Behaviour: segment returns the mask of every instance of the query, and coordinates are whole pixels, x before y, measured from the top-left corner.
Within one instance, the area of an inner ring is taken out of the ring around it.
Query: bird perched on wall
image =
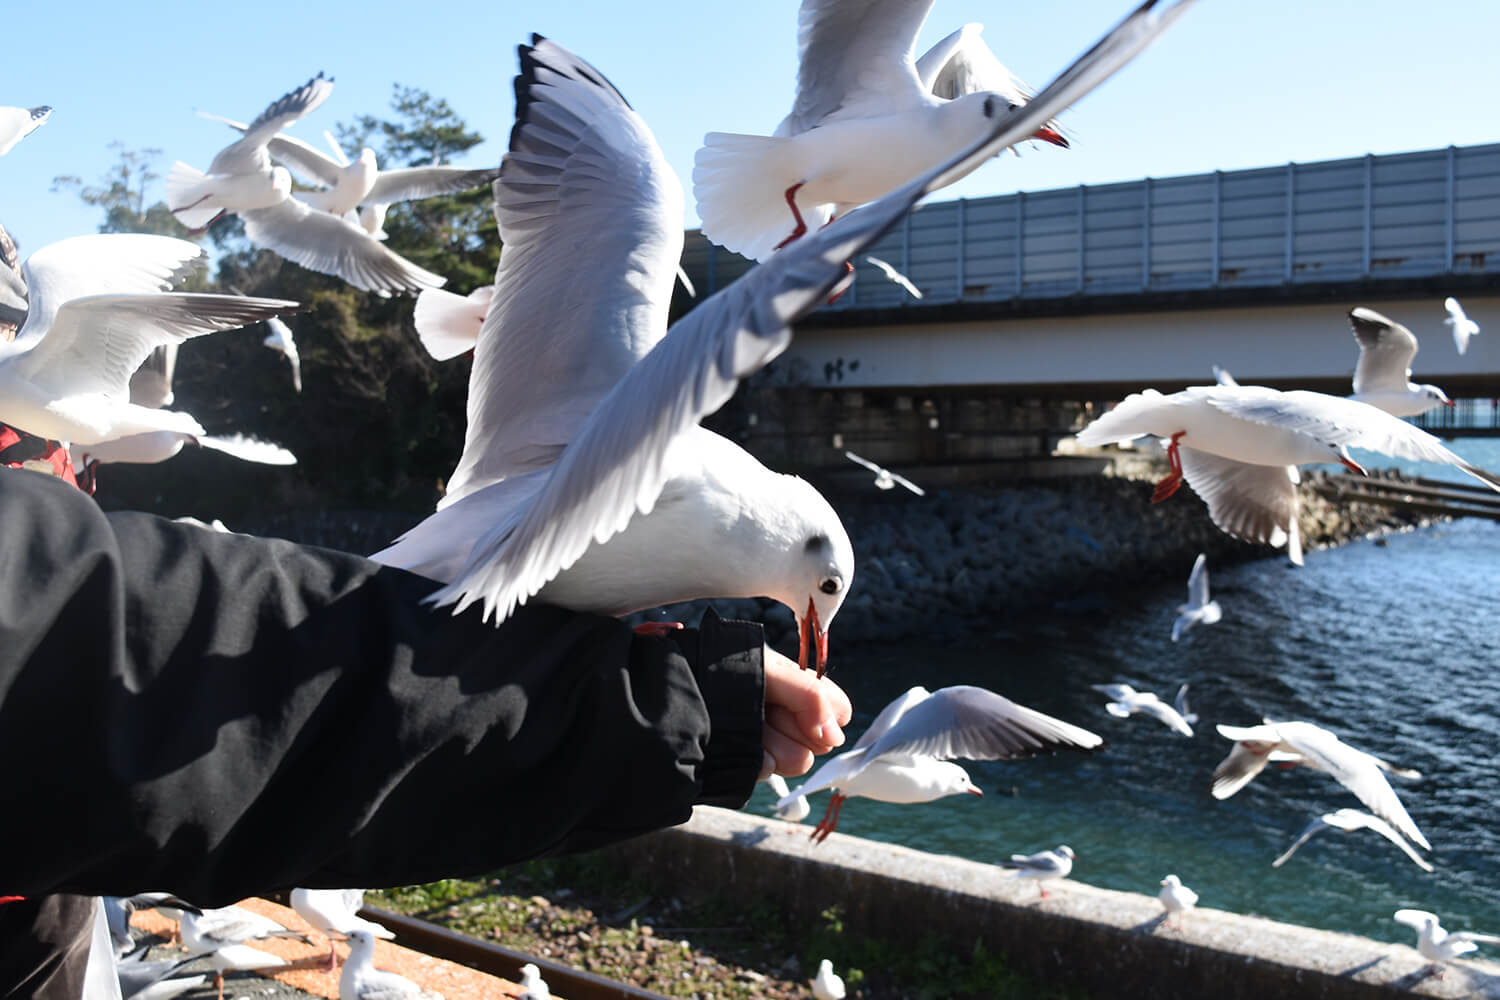
[[[1065,878],[1071,871],[1077,854],[1067,845],[1060,845],[1056,848],[1029,855],[1012,855],[1008,862],[1000,862],[998,866],[1012,877],[1034,880],[1039,890],[1039,898],[1045,898],[1048,894],[1044,882]]]
[[[224,973],[228,971],[252,971],[286,964],[284,959],[249,946],[245,942],[277,937],[292,937],[311,944],[303,934],[288,929],[271,919],[238,906],[203,910],[199,913],[184,911],[180,919],[181,938],[184,948],[194,954],[209,956],[215,970],[215,983],[220,1000],[223,996]]]
[[[811,981],[812,994],[815,1000],[843,1000],[846,996],[846,989],[843,979],[833,971],[832,962],[828,959],[821,959],[816,976]]]
[[[811,807],[805,795],[792,795],[784,778],[773,771],[765,780],[777,799],[777,803],[773,807],[775,814],[780,818],[793,823],[799,823],[809,815]],[[786,805],[780,805],[785,800]]]
[[[1418,952],[1441,971],[1441,966],[1477,950],[1477,944],[1500,944],[1500,936],[1471,932],[1450,932],[1441,927],[1439,918],[1431,912],[1414,909],[1402,909],[1394,912],[1393,919],[1418,930]]]
[[[541,975],[538,967],[533,963],[527,963],[520,968],[522,992],[516,996],[516,1000],[551,1000],[552,995],[548,985]]]
[[[1208,572],[1206,566],[1206,554],[1200,553],[1195,560],[1188,583],[1188,601],[1177,608],[1178,616],[1172,627],[1171,640],[1176,643],[1181,636],[1198,624],[1210,625],[1222,620],[1222,610],[1218,602],[1210,598]]]
[[[1168,926],[1174,916],[1178,917],[1180,929],[1181,914],[1195,907],[1199,898],[1196,892],[1182,884],[1178,876],[1170,873],[1160,883],[1161,888],[1157,896],[1164,908]]]
[[[1418,341],[1408,328],[1371,309],[1359,307],[1350,310],[1349,317],[1354,336],[1360,347],[1360,354],[1353,380],[1354,392],[1349,398],[1365,402],[1397,417],[1414,416],[1440,405],[1453,406],[1453,402],[1440,387],[1429,384],[1418,385],[1410,382],[1411,364],[1418,351]]]
[[[1470,337],[1480,334],[1480,326],[1467,316],[1464,310],[1456,298],[1450,296],[1445,299],[1444,306],[1448,314],[1444,321],[1451,329],[1456,349],[1460,355],[1465,354]]]

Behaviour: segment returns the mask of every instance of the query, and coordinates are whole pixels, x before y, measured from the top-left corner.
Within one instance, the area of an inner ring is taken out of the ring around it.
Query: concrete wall
[[[1207,909],[1187,913],[1181,931],[1162,927],[1162,910],[1155,897],[1094,888],[1071,880],[1056,884],[1047,899],[1038,901],[1034,885],[1007,878],[993,866],[835,834],[820,846],[810,845],[807,827],[725,810],[700,808],[687,825],[611,848],[619,860],[683,896],[751,896],[780,903],[792,925],[813,926],[822,910],[841,903],[846,933],[876,935],[896,941],[935,932],[949,938],[956,953],[968,953],[977,941],[1004,955],[1015,970],[1043,980],[1086,990],[1095,997],[1171,998],[1364,1000],[1413,994],[1436,997],[1500,997],[1500,964],[1479,961],[1453,965],[1438,979],[1413,948]]]

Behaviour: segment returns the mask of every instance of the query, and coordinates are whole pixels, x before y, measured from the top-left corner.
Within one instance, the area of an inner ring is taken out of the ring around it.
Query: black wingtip
[[[1347,313],[1354,335],[1362,341],[1368,339],[1377,339],[1389,331],[1402,328],[1401,326],[1382,314],[1366,307],[1354,307]]]

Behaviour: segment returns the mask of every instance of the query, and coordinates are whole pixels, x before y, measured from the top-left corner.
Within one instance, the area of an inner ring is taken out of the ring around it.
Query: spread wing
[[[1349,317],[1353,334],[1360,347],[1360,355],[1353,379],[1353,389],[1356,394],[1381,391],[1406,392],[1413,360],[1418,351],[1418,340],[1406,327],[1371,309],[1359,307],[1350,310]]]
[[[1289,557],[1297,566],[1303,562],[1298,516],[1297,473],[1295,466],[1282,467],[1249,464],[1180,445],[1178,450],[1185,480],[1207,505],[1211,519],[1220,529],[1236,537],[1277,547],[1287,544]],[[1205,570],[1202,602],[1195,595],[1191,577],[1189,587],[1191,601],[1200,606],[1208,602]]]
[[[912,706],[870,746],[870,755],[909,754],[948,759],[962,758],[978,760],[1020,759],[1060,749],[1093,750],[1104,745],[1101,736],[1018,704],[986,689],[972,686],[954,686],[939,690]]]
[[[289,197],[273,207],[239,212],[247,237],[253,243],[311,270],[336,276],[359,289],[383,295],[399,292],[417,292],[426,287],[440,287],[447,280],[392,252],[362,229],[328,213],[313,210],[295,197]]]
[[[993,92],[1001,95],[1014,105],[1024,104],[1031,98],[1032,90],[997,59],[981,37],[983,25],[971,22],[952,33],[931,48],[917,61],[917,72],[921,82],[935,97],[950,100],[975,92]],[[1061,130],[1055,121],[1048,121],[1045,127],[1060,135]]]
[[[285,166],[303,181],[329,187],[336,185],[342,168],[348,164],[329,156],[302,140],[290,135],[277,132],[266,141],[265,146],[272,160]],[[225,124],[243,134],[247,132],[250,126],[230,118],[207,112],[199,111],[199,116]]]
[[[1431,846],[1411,818],[1379,768],[1368,755],[1344,743],[1331,733],[1311,724],[1286,723],[1277,727],[1283,740],[1294,749],[1331,775],[1356,796],[1372,813],[1390,823],[1408,839],[1427,850],[1431,850]]]
[[[492,183],[501,173],[499,168],[474,169],[448,166],[429,166],[380,171],[371,190],[362,201],[366,204],[385,204],[465,191]]]
[[[246,174],[264,172],[272,166],[267,146],[279,132],[314,110],[332,93],[333,80],[320,74],[273,102],[244,130],[241,138],[220,151],[211,163],[208,174]]]
[[[1208,573],[1206,566],[1206,553],[1200,553],[1196,559],[1188,583],[1189,602],[1195,606],[1202,607],[1208,604],[1210,600]]]

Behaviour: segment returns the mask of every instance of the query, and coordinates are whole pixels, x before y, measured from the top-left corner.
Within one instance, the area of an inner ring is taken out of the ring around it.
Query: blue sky
[[[143,5],[85,0],[62,6],[8,4],[6,69],[0,104],[54,106],[53,119],[0,160],[0,218],[27,252],[54,240],[95,230],[100,215],[69,192],[49,193],[53,176],[74,173],[93,183],[113,161],[109,142],[162,149],[160,175],[178,158],[203,168],[231,134],[224,126],[194,116],[199,108],[246,120],[321,69],[337,79],[332,98],[293,131],[312,142],[337,122],[388,111],[392,82],[418,86],[444,98],[490,141],[472,151],[469,163],[497,163],[510,127],[516,44],[538,31],[571,48],[609,76],[645,118],[688,187],[693,154],[706,130],[768,133],[790,107],[795,81],[796,0],[665,2],[627,5],[599,0],[554,0],[550,3],[445,0],[441,3],[346,2],[218,4],[172,0]],[[1460,0],[1342,3],[1325,0],[1202,0],[1162,40],[1063,119],[1075,148],[1036,147],[988,164],[938,197],[972,196],[1500,140],[1500,64],[1492,50],[1500,31],[1500,4]],[[1055,5],[937,0],[918,51],[967,21],[983,21],[990,48],[1017,74],[1038,88],[1127,11],[1127,0],[1079,0]]]

